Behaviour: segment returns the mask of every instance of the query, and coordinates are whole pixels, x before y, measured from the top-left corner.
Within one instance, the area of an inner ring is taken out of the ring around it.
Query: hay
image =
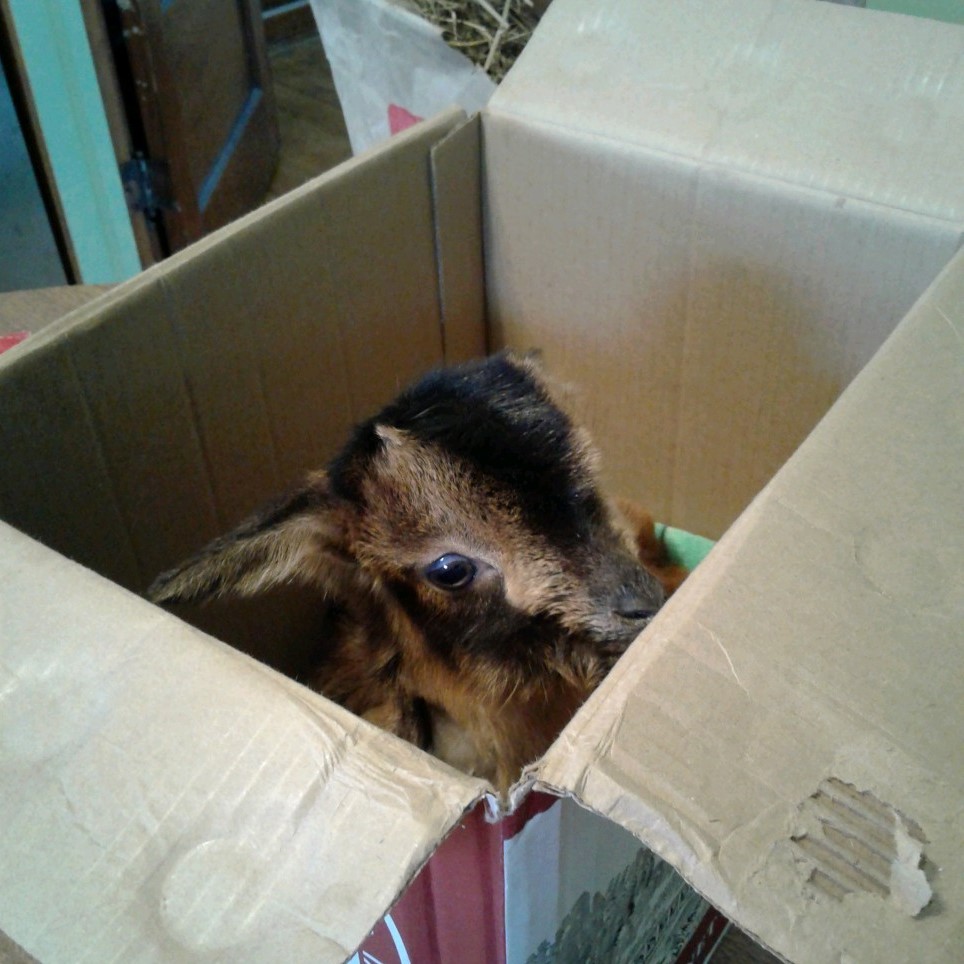
[[[501,81],[525,45],[538,21],[544,3],[540,3],[538,11],[534,0],[407,0],[406,4],[427,21],[441,28],[445,42],[481,67],[497,82]]]

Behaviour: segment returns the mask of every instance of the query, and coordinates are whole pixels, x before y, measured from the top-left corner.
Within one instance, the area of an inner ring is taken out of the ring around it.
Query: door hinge
[[[171,190],[169,166],[167,162],[151,159],[138,154],[119,166],[124,192],[129,208],[135,211],[142,212],[149,218],[156,218],[163,211],[175,209],[175,204]]]

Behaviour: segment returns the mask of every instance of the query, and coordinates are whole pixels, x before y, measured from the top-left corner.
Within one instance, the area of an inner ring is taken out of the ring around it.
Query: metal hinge
[[[162,211],[175,209],[175,203],[171,192],[169,167],[167,162],[150,159],[142,155],[136,155],[119,166],[124,192],[129,208],[135,211],[142,212],[149,218],[156,218]]]

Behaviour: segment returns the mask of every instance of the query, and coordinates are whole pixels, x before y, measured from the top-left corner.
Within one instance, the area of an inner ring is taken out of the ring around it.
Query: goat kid
[[[314,585],[328,597],[336,617],[334,635],[321,643],[317,665],[305,683],[358,715],[418,745],[464,771],[487,777],[501,790],[507,789],[527,764],[540,756],[686,573],[668,564],[649,515],[624,502],[628,526],[598,489],[595,451],[587,435],[558,407],[548,380],[535,360],[504,354],[430,374],[361,426],[326,471],[311,474],[302,487],[263,510],[154,582],[147,594],[156,603],[190,602],[225,594],[253,595],[282,582]]]

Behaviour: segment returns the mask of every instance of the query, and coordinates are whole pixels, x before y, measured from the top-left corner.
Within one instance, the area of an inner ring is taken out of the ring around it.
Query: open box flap
[[[411,876],[485,789],[485,784],[456,772],[305,689],[3,525],[0,531],[0,640],[0,749],[0,930],[39,960],[91,959],[342,961],[357,946]]]
[[[488,109],[608,139],[641,145],[667,156],[699,159],[702,163],[957,223],[964,221],[964,171],[960,162],[960,145],[964,139],[964,79],[959,62],[964,48],[964,26],[837,5],[778,0],[733,0],[723,13],[713,0],[683,0],[669,4],[653,0],[555,0],[520,59],[493,96]],[[934,174],[921,179],[921,169]]]
[[[962,471],[964,452],[964,255],[958,256],[796,454],[737,522],[589,701],[536,771],[540,783],[573,793],[582,803],[628,828],[665,858],[722,911],[792,961],[887,960],[947,961],[960,951],[964,902],[964,748],[964,543]]]
[[[719,537],[790,456],[964,241],[964,167],[957,156],[964,137],[964,28],[818,3],[738,0],[734,3],[655,3],[632,0],[556,0],[484,114],[487,305],[492,347],[542,348],[549,371],[576,386],[579,414],[601,449],[607,488],[642,503],[661,520],[710,537]]]

